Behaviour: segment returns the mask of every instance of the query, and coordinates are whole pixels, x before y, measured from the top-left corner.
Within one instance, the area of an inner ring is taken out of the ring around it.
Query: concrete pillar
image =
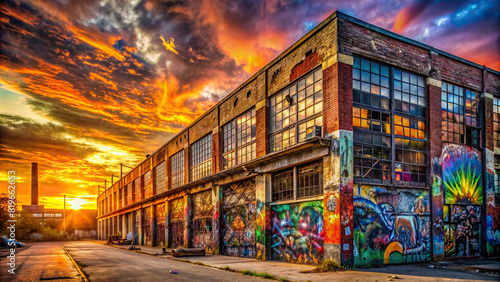
[[[156,215],[157,217],[155,205],[152,205],[151,208],[151,212],[150,225],[151,231],[152,237],[151,235],[152,241],[152,246],[155,246],[156,238]]]
[[[271,215],[269,203],[271,202],[271,194],[270,190],[271,186],[271,174],[265,174],[263,175],[259,175],[255,177],[256,185],[256,243],[257,251],[256,258],[260,260],[265,260],[270,259],[270,252],[268,253],[267,251],[270,247],[270,230],[267,230],[268,223],[271,221]]]
[[[170,207],[168,199],[166,199],[165,202],[165,244],[167,248],[170,248],[172,244],[171,245],[171,240],[170,221]]]
[[[192,195],[187,193],[184,197],[184,209],[185,213],[184,216],[185,220],[184,229],[184,247],[188,248],[192,247],[192,243],[193,233],[191,221],[192,221]]]
[[[428,129],[427,150],[427,171],[428,181],[431,185],[431,193],[432,201],[431,205],[432,221],[432,257],[433,261],[440,261],[444,260],[444,241],[443,218],[443,210],[444,196],[442,184],[442,169],[441,165],[442,143],[442,121],[441,98],[441,81],[433,78],[427,78],[427,125]]]
[[[496,197],[499,195],[495,193],[495,185],[494,181],[495,177],[494,159],[495,153],[495,141],[493,137],[494,128],[493,107],[493,95],[486,93],[482,93],[482,107],[484,115],[482,127],[483,129],[483,165],[483,176],[483,184],[485,188],[483,191],[483,198],[485,201],[483,216],[482,233],[483,234],[481,250],[482,250],[482,256],[489,257],[495,257],[500,255],[499,247],[495,243],[495,231],[494,226],[498,226],[500,219],[498,215],[498,207],[497,203],[500,202]]]
[[[214,211],[213,215],[212,228],[214,247],[214,254],[221,254],[222,252],[221,250],[220,229],[222,225],[221,221],[221,217],[222,197],[223,196],[222,191],[222,187],[218,185],[214,185],[212,189],[212,206]]]
[[[142,207],[137,211],[139,214],[139,232],[138,237],[139,235],[138,241],[138,245],[144,245],[144,238],[143,221],[144,211]]]
[[[353,233],[353,142],[352,109],[353,105],[352,94],[352,73],[353,57],[342,54],[337,54],[323,63],[323,89],[324,93],[323,108],[323,131],[325,136],[331,137],[331,154],[324,158],[324,173],[323,177],[324,183],[324,222],[325,226],[324,259],[330,259],[346,266],[352,266],[354,261],[353,252],[354,248]]]

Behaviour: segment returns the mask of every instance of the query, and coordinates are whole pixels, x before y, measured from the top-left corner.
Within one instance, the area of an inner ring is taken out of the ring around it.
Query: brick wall
[[[269,145],[268,146],[269,141],[268,134],[268,122],[267,124],[268,116],[268,106],[264,106],[259,109],[257,109],[256,114],[256,156],[257,158],[267,154]]]

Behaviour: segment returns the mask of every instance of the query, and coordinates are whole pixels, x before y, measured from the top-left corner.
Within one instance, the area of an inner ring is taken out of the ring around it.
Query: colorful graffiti
[[[495,187],[495,183],[498,183],[498,179],[494,179],[500,175],[495,175],[494,160],[494,152],[488,149],[485,149],[486,169],[486,173],[485,178],[486,182],[485,186],[486,190],[486,251],[489,256],[500,256],[500,201],[498,191],[499,187]]]
[[[266,260],[266,230],[270,230],[269,208],[266,204],[259,200],[257,200],[256,217],[256,236],[257,250],[256,259]]]
[[[161,204],[155,205],[155,246],[164,246],[165,244],[165,203]]]
[[[358,185],[354,192],[354,215],[353,219],[354,229],[354,265],[359,266],[378,264],[394,264],[430,261],[430,214],[429,191],[419,189],[403,189],[383,188],[363,185]]]
[[[444,205],[444,217],[445,257],[452,257],[479,256],[480,254],[481,206]]]
[[[256,199],[255,180],[251,179],[244,181],[234,183],[224,187],[223,194],[223,224],[222,239],[224,254],[231,256],[249,257],[256,258]]]
[[[481,154],[478,150],[468,146],[449,144],[444,147],[442,155],[442,172],[445,200],[445,204],[474,204],[481,205],[483,198],[482,169]]]
[[[134,227],[134,244],[138,245],[139,244],[140,226],[140,210],[137,210],[133,212],[135,214]]]
[[[215,251],[215,246],[213,238],[213,225],[212,190],[207,191],[201,192],[193,195],[193,212],[192,210],[193,217],[192,221],[193,231],[193,247],[198,248],[204,248],[207,254],[213,254]]]
[[[341,261],[342,265],[352,266],[353,264],[353,220],[353,140],[353,131],[340,130],[340,156],[341,160],[340,165],[340,207],[341,205],[340,214],[340,232],[342,249],[341,247]]]
[[[152,230],[151,226],[152,214],[152,207],[148,207],[143,209],[142,229],[143,231],[143,243],[146,245],[152,245]]]
[[[273,206],[271,214],[272,219],[271,246],[272,259],[289,262],[312,264],[319,264],[323,257],[323,240],[324,236],[323,213],[323,202],[321,201],[298,203]]]
[[[184,231],[185,219],[184,202],[184,198],[180,198],[169,202],[169,206],[170,210],[169,215],[170,234],[171,246],[173,248],[180,248],[184,247]]]
[[[433,225],[432,223],[433,238],[432,242],[433,248],[433,255],[436,260],[440,260],[444,258],[444,241],[443,218],[443,192],[441,174],[442,176],[441,160],[440,158],[434,157],[432,160],[432,172],[431,181],[432,201],[433,207],[432,211]]]

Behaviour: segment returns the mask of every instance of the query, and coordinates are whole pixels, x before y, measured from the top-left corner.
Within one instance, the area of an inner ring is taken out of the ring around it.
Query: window
[[[163,161],[155,167],[155,180],[156,194],[158,194],[166,191],[166,186],[165,167],[165,162]]]
[[[172,189],[182,186],[184,183],[184,152],[182,149],[181,151],[177,153],[171,157],[171,169],[172,185]]]
[[[144,199],[145,199],[152,196],[152,188],[151,175],[151,171],[148,171],[143,175],[144,179],[143,198]]]
[[[141,200],[142,199],[141,194],[141,188],[140,177],[139,177],[135,179],[134,184],[134,192],[133,201],[136,202]]]
[[[415,186],[426,186],[426,125],[425,114],[426,100],[425,85],[423,77],[411,73],[359,58],[354,58],[353,71],[353,121],[354,181],[379,184],[401,184]],[[390,107],[392,101],[394,108]]]
[[[479,94],[476,92],[468,90],[458,86],[443,82],[441,87],[442,103],[442,128],[443,132],[442,141],[445,142],[470,145],[471,146],[480,147],[481,136],[479,114]]]
[[[299,166],[279,171],[272,174],[272,200],[275,201],[288,200],[292,199],[323,195],[323,168],[322,161],[320,160]],[[295,182],[297,185],[297,191],[295,191],[294,184]],[[295,177],[294,170],[298,171],[297,172]]]
[[[33,217],[42,217],[43,216],[42,213],[33,213]]]
[[[389,110],[390,98],[389,67],[355,57],[353,67],[353,90],[358,90],[353,93],[353,102],[368,106]]]
[[[304,165],[298,167],[298,197],[300,198],[318,195],[323,195],[323,166],[321,161],[316,161],[316,162]]]
[[[54,214],[52,213],[46,213],[45,212],[44,217],[54,217]]]
[[[285,170],[283,170],[272,174],[272,200],[274,201],[292,199],[294,198],[293,175],[293,168]]]
[[[500,148],[500,99],[498,98],[493,98],[493,116],[494,136],[494,146],[498,148]]]
[[[223,166],[225,170],[238,164],[244,163],[256,158],[256,112],[254,108],[241,115],[223,127]]]
[[[127,195],[126,204],[129,205],[133,203],[133,191],[132,182],[128,184],[126,189],[127,191]]]
[[[55,217],[62,217],[62,214],[55,214]]]
[[[191,180],[193,181],[204,178],[212,173],[212,136],[213,135],[209,134],[191,145]]]
[[[270,115],[269,119],[270,143],[270,151],[272,152],[281,150],[293,145],[306,139],[306,129],[315,125],[319,126],[323,126],[322,115],[322,107],[323,93],[322,88],[323,84],[322,77],[322,70],[318,69],[282,91],[279,92],[270,98]]]
[[[425,111],[426,104],[425,87],[424,78],[407,72],[401,71],[396,69],[394,72],[394,89],[395,111],[402,113],[409,113],[412,115],[424,117],[426,116]]]

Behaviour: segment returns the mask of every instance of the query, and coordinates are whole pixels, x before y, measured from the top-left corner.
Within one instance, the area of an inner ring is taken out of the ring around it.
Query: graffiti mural
[[[256,258],[256,197],[255,180],[251,179],[244,181],[234,183],[224,187],[223,194],[223,224],[222,239],[224,254],[232,256],[249,257]]]
[[[445,257],[452,257],[479,256],[480,252],[481,206],[445,205],[444,213],[444,218],[445,222],[444,226],[445,248]]]
[[[433,255],[436,260],[440,260],[444,258],[444,241],[443,218],[443,198],[442,177],[441,179],[442,172],[441,163],[441,159],[436,157],[432,159],[431,189],[432,193],[432,204],[433,209],[432,212],[433,222],[432,226],[433,234]]]
[[[164,204],[159,204],[155,206],[155,227],[156,225],[155,234],[155,246],[161,246],[165,245],[165,204],[163,203]]]
[[[495,187],[495,183],[498,183],[498,179],[494,179],[500,176],[495,173],[494,152],[488,149],[485,149],[486,169],[486,214],[486,250],[489,256],[499,256],[500,254],[500,199],[498,199],[498,191],[499,187]]]
[[[169,206],[170,210],[169,215],[169,221],[170,227],[169,229],[171,233],[170,235],[171,239],[171,248],[179,248],[184,247],[184,229],[185,221],[184,202],[184,198],[180,198],[169,202]]]
[[[341,160],[340,165],[340,207],[341,205],[340,214],[340,219],[341,227],[340,225],[341,245],[341,260],[343,265],[353,266],[353,260],[352,254],[353,246],[353,168],[353,131],[340,130],[340,156]]]
[[[193,231],[193,247],[198,248],[204,248],[207,254],[213,254],[215,251],[215,247],[213,239],[213,224],[212,191],[208,190],[200,193],[194,194],[192,200],[193,209],[192,213],[193,217],[192,221]]]
[[[449,144],[444,147],[442,155],[442,173],[445,198],[445,204],[466,204],[464,205],[474,204],[481,205],[483,198],[482,169],[481,158],[481,154],[478,150],[468,146],[457,145],[453,144]]]
[[[270,212],[269,206],[261,201],[257,200],[256,217],[256,235],[257,251],[256,258],[261,260],[265,260],[266,256],[266,231],[270,229],[269,210]]]
[[[152,214],[152,207],[148,207],[143,209],[143,217],[142,221],[143,235],[143,243],[146,245],[152,245],[152,230],[151,226]]]
[[[140,211],[138,210],[136,211],[134,211],[135,216],[134,227],[134,244],[138,245],[139,244],[139,240],[140,222]]]
[[[378,264],[393,264],[423,262],[430,260],[430,203],[428,191],[419,189],[401,189],[385,188],[363,185],[358,185],[354,192],[354,215],[353,219],[354,233],[354,265],[359,266]]]
[[[483,190],[482,167],[481,152],[471,147],[461,145],[449,144],[444,147],[441,159],[444,196],[443,216],[444,220],[443,228],[444,230],[444,249],[446,257],[455,257],[480,256],[481,234],[481,206],[483,203]]]
[[[271,249],[272,259],[289,262],[312,264],[318,264],[322,261],[323,255],[324,235],[323,212],[323,201],[314,201],[312,202],[306,202],[273,206],[271,213],[272,220],[271,239]]]

